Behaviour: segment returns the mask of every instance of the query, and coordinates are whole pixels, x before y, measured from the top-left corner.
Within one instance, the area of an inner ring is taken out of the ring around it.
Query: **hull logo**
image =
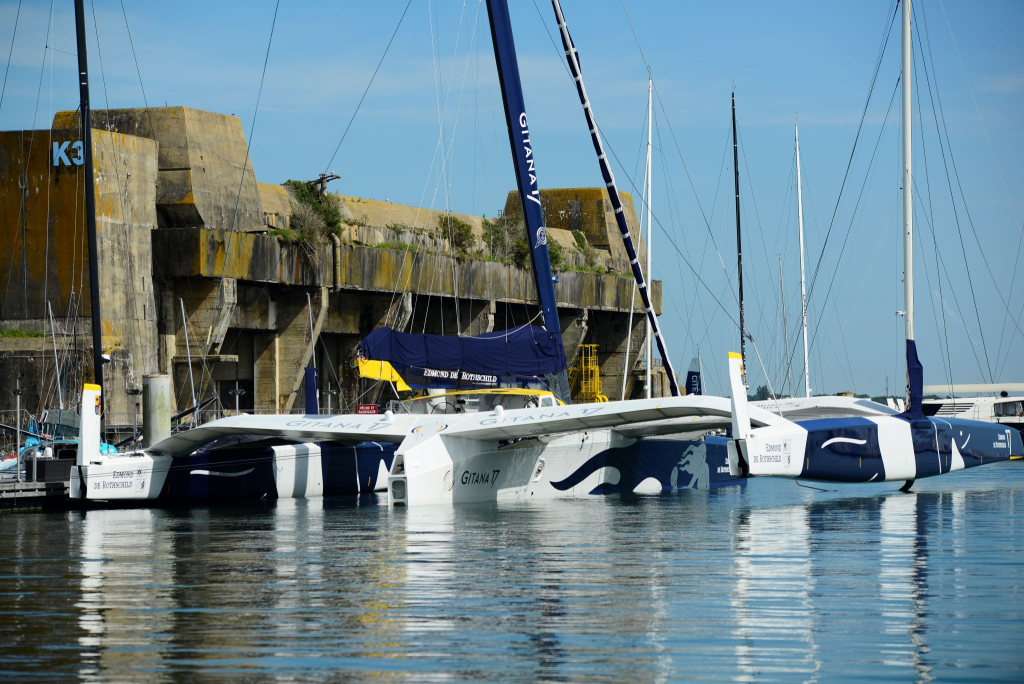
[[[424,435],[438,433],[446,429],[449,425],[437,422],[432,423],[427,423],[416,427],[412,429],[411,434]]]

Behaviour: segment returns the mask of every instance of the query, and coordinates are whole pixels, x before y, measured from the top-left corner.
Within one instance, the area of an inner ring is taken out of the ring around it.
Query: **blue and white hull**
[[[750,475],[770,475],[843,482],[909,481],[1024,456],[1020,434],[1015,430],[999,425],[966,420],[929,418],[910,420],[902,416],[881,416],[872,418],[849,418],[803,421],[755,429],[744,442]]]
[[[702,489],[745,482],[744,477],[730,474],[728,463],[728,439],[714,437],[696,440],[626,437],[613,430],[603,429],[548,438],[528,439],[492,448],[476,448],[480,443],[454,443],[432,438],[418,449],[400,449],[392,466],[389,500],[392,505],[452,504],[478,501],[511,501],[585,497],[593,495],[632,493],[654,493],[679,489]]]
[[[94,460],[72,474],[72,486],[88,493],[85,498],[111,501],[122,500],[141,500],[171,502],[214,502],[316,497],[384,491],[396,446],[389,443],[367,443],[351,446],[323,443],[262,443],[256,442],[218,449],[201,450],[189,456],[175,457],[137,452]]]

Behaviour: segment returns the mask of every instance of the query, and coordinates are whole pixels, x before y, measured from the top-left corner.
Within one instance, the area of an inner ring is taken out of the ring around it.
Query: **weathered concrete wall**
[[[86,322],[91,314],[82,167],[74,163],[78,131],[41,131],[0,132],[0,242],[5,248],[0,264],[0,326],[48,331],[47,302],[62,326],[66,317],[75,313]],[[156,310],[152,277],[151,233],[156,226],[155,197],[158,146],[154,141],[123,134],[94,131],[93,142],[97,230],[99,256],[103,349],[113,357],[106,371],[108,412],[128,411],[135,402],[125,396],[125,390],[141,385],[141,374],[156,372]],[[78,342],[83,347],[91,348],[91,339],[87,333]]]
[[[234,403],[224,392],[236,382],[248,393],[239,405],[277,411],[301,403],[301,368],[312,360],[321,368],[321,387],[334,384],[333,407],[381,399],[373,382],[355,378],[349,363],[358,341],[379,325],[439,334],[475,334],[540,320],[532,270],[490,260],[484,218],[339,195],[343,226],[328,244],[315,247],[284,242],[265,231],[289,226],[293,200],[285,187],[259,183],[246,156],[246,141],[236,118],[182,107],[95,111],[96,180],[104,315],[104,348],[113,358],[106,371],[109,418],[125,423],[136,399],[124,391],[140,384],[143,373],[171,374],[175,410],[192,405],[192,374],[200,400],[217,390],[226,409]],[[55,131],[0,133],[0,240],[9,250],[0,261],[1,327],[46,330],[45,302],[52,301],[58,324],[74,302],[81,302],[77,330],[62,343],[80,348],[73,365],[89,373],[88,281],[79,166],[52,167],[51,138],[59,144],[77,139],[77,112],[60,112],[54,117]],[[634,349],[642,336],[643,318],[637,313],[631,331],[625,329],[633,284],[606,193],[598,188],[542,191],[549,243],[561,245],[565,260],[555,287],[567,356],[572,360],[580,343],[597,343],[606,385],[620,387],[626,339],[632,334]],[[52,353],[45,337],[1,342],[0,385],[22,373],[39,409],[53,405]],[[456,260],[444,222],[449,216],[471,226],[474,238]],[[630,197],[624,196],[627,219],[635,236],[637,221]],[[656,310],[661,310],[661,282],[651,285]],[[629,362],[627,386],[635,385],[635,362]],[[0,409],[11,403],[10,393],[0,392]],[[311,350],[310,317],[317,346]]]
[[[288,228],[290,224],[291,210],[291,198],[289,192],[284,186],[259,182],[258,189],[264,213],[264,219],[267,226],[273,228]]]
[[[264,211],[255,173],[247,155],[247,145],[240,121],[235,117],[187,107],[155,107],[100,110],[92,110],[93,127],[156,140],[159,144],[159,177],[156,206],[162,227],[201,227],[226,230],[263,230],[265,223]],[[78,113],[73,111],[61,111],[54,116],[54,129],[72,129],[78,126]],[[238,208],[235,220],[236,200]]]
[[[541,189],[542,211],[546,228],[581,231],[591,246],[609,251],[618,271],[629,272],[629,263],[606,188],[567,188],[563,189]],[[639,224],[631,193],[620,192],[620,198],[629,228],[642,263],[646,262],[646,246],[639,242]],[[509,192],[504,211],[508,215],[521,214],[522,210],[518,190]]]
[[[448,212],[393,203],[385,201],[339,195],[342,220],[350,223],[383,228],[392,225],[413,229],[434,229]],[[470,225],[478,235],[483,233],[483,217],[451,212],[452,216]]]
[[[330,245],[323,245],[319,250],[320,264],[312,263],[304,256],[299,246],[283,243],[275,237],[261,234],[190,228],[158,231],[153,234],[153,248],[157,254],[164,255],[154,265],[154,275],[160,278],[191,277],[195,276],[219,278],[223,276],[240,280],[297,285],[318,286],[327,282],[328,274],[332,276],[333,254]]]
[[[298,246],[283,243],[271,236],[191,229],[156,232],[153,237],[155,252],[168,258],[156,260],[155,271],[160,278],[195,277],[219,278],[223,275],[238,280],[378,292],[406,292],[482,300],[532,302],[537,300],[533,271],[492,261],[472,260],[458,261],[453,273],[453,257],[422,252],[363,247],[345,244],[321,249],[321,262],[311,265]],[[558,306],[615,310],[629,309],[634,284],[631,278],[582,272],[563,272],[555,286]],[[661,281],[653,281],[651,291],[656,312],[661,313]]]

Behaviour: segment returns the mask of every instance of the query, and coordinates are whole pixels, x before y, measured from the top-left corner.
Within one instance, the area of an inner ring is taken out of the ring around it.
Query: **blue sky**
[[[891,5],[887,2],[628,2],[624,2],[656,81],[654,277],[664,281],[664,328],[677,370],[700,348],[711,390],[724,391],[725,352],[738,346],[735,305],[726,277],[735,278],[735,246],[731,150],[727,150],[730,90],[736,86],[740,130],[747,318],[761,356],[777,388],[782,364],[778,258],[783,259],[792,349],[799,315],[792,126],[796,114],[800,122],[809,270],[814,270],[833,214]],[[406,3],[281,3],[255,128],[251,127],[275,2],[123,2],[150,105],[185,105],[238,115],[250,140],[256,173],[263,182],[312,177],[326,169],[342,175],[333,191],[463,212],[496,214],[514,183],[483,4],[415,0],[335,161],[327,165]],[[917,336],[928,383],[967,382],[1024,380],[1024,339],[1005,309],[1024,327],[1024,267],[1017,273],[1024,215],[1024,42],[1024,3],[927,0],[915,4],[939,97],[960,184],[950,168],[954,208],[916,42],[915,142],[915,182],[918,186]],[[818,393],[851,390],[874,394],[902,387],[902,300],[899,211],[899,95],[882,127],[899,71],[899,24],[892,33],[810,306],[812,386]],[[558,40],[549,2],[514,0],[511,9],[541,187],[599,186],[601,178],[572,84],[547,33]],[[614,169],[624,190],[642,183],[641,145],[646,114],[646,70],[619,0],[565,0],[563,9],[582,58],[585,80],[606,141],[621,163]],[[0,129],[45,128],[56,110],[77,106],[72,3],[54,4],[51,50],[46,50],[50,3],[23,2],[0,114]],[[119,1],[95,0],[100,46],[90,31],[93,107],[142,106],[143,96]],[[0,68],[6,65],[18,3],[0,2]],[[450,183],[439,182],[434,155],[440,144],[439,101]],[[765,382],[753,350],[748,346],[751,385]],[[935,251],[944,262],[939,301]],[[800,385],[799,361],[793,362],[793,385]],[[926,218],[933,213],[935,243]]]

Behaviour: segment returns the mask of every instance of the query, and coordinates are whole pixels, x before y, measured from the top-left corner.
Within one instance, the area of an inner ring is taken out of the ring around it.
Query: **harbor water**
[[[813,489],[788,481],[759,479],[742,486],[644,496],[611,496],[543,503],[390,509],[377,497],[286,500],[249,506],[71,511],[11,514],[0,517],[0,680],[23,681],[363,680],[558,681],[1024,681],[1024,652],[1019,643],[1024,625],[1024,464],[1010,461],[919,482],[905,495],[893,484]]]

